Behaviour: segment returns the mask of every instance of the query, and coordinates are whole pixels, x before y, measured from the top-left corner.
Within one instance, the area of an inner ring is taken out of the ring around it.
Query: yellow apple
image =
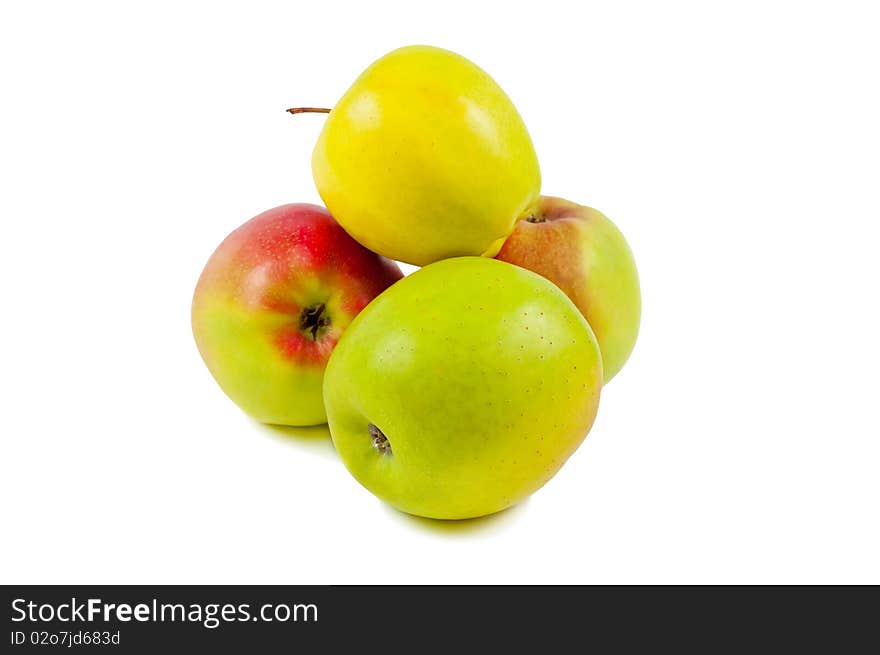
[[[366,69],[331,110],[313,152],[312,165],[315,184],[327,207],[344,229],[367,248],[387,257],[421,266],[445,258],[466,255],[494,256],[521,216],[534,203],[540,191],[540,171],[534,148],[524,123],[508,96],[487,73],[462,56],[436,47],[412,46],[392,51]]]

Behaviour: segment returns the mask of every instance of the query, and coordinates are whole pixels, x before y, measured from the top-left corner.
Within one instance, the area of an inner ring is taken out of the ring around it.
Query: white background
[[[0,580],[5,583],[794,583],[880,583],[878,367],[880,119],[878,21],[870,3],[553,3],[360,2],[346,5],[318,1],[268,3],[4,3],[0,15],[0,193],[2,312],[0,327],[0,504]],[[191,292],[208,255],[228,232],[260,211],[290,201],[319,201],[310,176],[310,153],[324,117],[285,115],[290,105],[332,105],[364,67],[393,47],[423,42],[459,51],[489,71],[514,100],[529,127],[541,161],[545,192],[597,207],[617,222],[632,244],[642,276],[644,312],[640,341],[627,367],[605,390],[595,428],[563,470],[527,503],[489,519],[449,525],[414,519],[391,510],[357,485],[337,459],[324,429],[285,432],[255,425],[222,394],[199,359],[188,325]]]

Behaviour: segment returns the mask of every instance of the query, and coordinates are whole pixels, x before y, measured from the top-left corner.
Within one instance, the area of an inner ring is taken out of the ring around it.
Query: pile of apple
[[[459,55],[433,47],[413,46],[390,52],[363,72],[332,110],[293,109],[330,112],[311,158],[315,184],[328,209],[308,204],[289,204],[260,214],[230,234],[209,259],[195,291],[192,313],[193,333],[204,361],[225,393],[254,419],[265,423],[300,426],[328,423],[335,448],[354,477],[375,495],[404,512],[433,518],[458,519],[491,514],[517,503],[549,480],[585,438],[596,416],[601,388],[620,370],[634,346],[640,321],[640,291],[633,257],[620,231],[597,210],[540,194],[540,169],[528,131],[508,96],[483,70]],[[405,279],[393,259],[422,267]]]

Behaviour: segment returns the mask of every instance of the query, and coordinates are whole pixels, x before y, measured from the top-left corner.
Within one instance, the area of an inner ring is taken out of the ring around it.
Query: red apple
[[[641,297],[637,271],[631,251],[622,234],[612,222],[597,210],[559,198],[542,196],[523,220],[518,223],[496,258],[529,269],[549,279],[564,291],[580,310],[594,331],[603,359],[604,379],[606,383],[623,367],[635,344],[639,329],[641,310]]]
[[[364,248],[345,232],[324,208],[308,204],[288,204],[262,213],[232,232],[211,256],[197,284],[192,304],[192,325],[197,346],[207,366],[225,393],[245,412],[261,422],[286,425],[313,425],[327,422],[321,393],[325,366],[333,348],[351,321],[372,299],[403,276],[397,264]]]

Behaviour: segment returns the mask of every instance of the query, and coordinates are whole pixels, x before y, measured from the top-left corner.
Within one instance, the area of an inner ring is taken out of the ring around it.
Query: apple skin
[[[494,256],[523,213],[534,203],[540,191],[540,169],[531,139],[515,106],[489,75],[464,57],[435,47],[407,46],[385,55],[363,72],[330,112],[312,155],[313,178],[324,202],[343,227],[361,244],[387,257],[420,266],[445,258],[466,255]]]
[[[359,482],[378,497],[404,512],[436,519],[467,519],[504,510],[538,489],[552,477],[587,435],[596,415],[602,382],[601,358],[592,330],[572,302],[553,283],[524,269],[488,258],[468,257],[441,261],[420,269],[381,295],[354,320],[329,360],[325,377],[324,394],[332,440],[345,465]]]
[[[232,232],[211,256],[196,286],[192,306],[192,327],[197,346],[207,366],[225,393],[247,414],[263,423],[303,426],[327,422],[322,397],[323,373],[330,354],[349,323],[372,299],[403,276],[397,265],[359,245],[340,227],[323,207],[307,204],[289,204],[266,211]]]
[[[593,330],[602,353],[605,383],[611,380],[623,367],[635,345],[639,330],[641,311],[641,299],[638,275],[632,253],[623,235],[611,221],[597,210],[555,197],[542,196],[524,219],[520,221],[497,255],[497,259],[523,267],[544,276],[561,288],[583,313]]]

